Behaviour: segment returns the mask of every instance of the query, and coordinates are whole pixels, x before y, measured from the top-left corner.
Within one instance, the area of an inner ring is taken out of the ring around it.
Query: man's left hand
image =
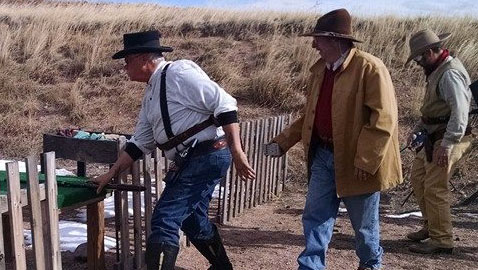
[[[448,162],[450,154],[450,149],[442,146],[438,146],[435,150],[434,152],[433,161],[436,162],[437,166],[446,168],[448,166]]]
[[[365,181],[369,179],[372,175],[369,173],[361,169],[357,168],[355,168],[355,175],[356,179],[358,179],[360,181]]]
[[[255,179],[256,175],[255,172],[249,164],[246,156],[244,152],[240,151],[242,152],[233,155],[233,162],[235,166],[238,175],[241,179],[246,180],[251,180]]]

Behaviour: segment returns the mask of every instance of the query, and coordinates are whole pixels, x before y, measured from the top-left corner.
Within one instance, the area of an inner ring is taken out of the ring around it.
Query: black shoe
[[[453,249],[452,247],[450,248],[438,247],[430,244],[426,244],[421,246],[415,245],[417,246],[412,246],[408,249],[412,252],[422,254],[451,254],[453,253]]]
[[[220,236],[216,226],[213,223],[214,234],[212,238],[208,240],[204,240],[190,239],[191,242],[198,250],[209,262],[212,266],[208,270],[234,270],[227,255]]]
[[[429,238],[429,233],[427,228],[423,228],[418,231],[407,234],[407,238],[415,242],[419,242],[425,240]]]
[[[177,258],[177,255],[179,251],[179,247],[174,246],[161,243],[147,243],[145,257],[146,264],[147,266],[147,270],[174,270],[175,263]]]

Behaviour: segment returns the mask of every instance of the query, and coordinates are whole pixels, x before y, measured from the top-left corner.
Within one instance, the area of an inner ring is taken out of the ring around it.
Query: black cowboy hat
[[[153,53],[172,52],[174,48],[168,47],[160,46],[160,40],[161,35],[159,31],[153,30],[154,31],[149,31],[123,34],[124,49],[116,53],[111,57],[114,59],[119,59],[123,58],[128,55],[132,54],[143,53]]]
[[[317,23],[313,31],[308,33],[303,34],[300,36],[319,36],[339,38],[346,39],[350,40],[354,42],[363,42],[359,40],[352,35],[352,20],[350,15],[346,9],[338,9],[330,12],[320,17],[317,21]]]

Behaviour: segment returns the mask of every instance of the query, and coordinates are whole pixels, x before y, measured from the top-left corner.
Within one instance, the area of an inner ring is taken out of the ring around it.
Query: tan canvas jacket
[[[398,140],[398,116],[396,98],[389,72],[381,60],[365,52],[352,48],[335,78],[332,99],[332,120],[336,187],[338,196],[343,197],[364,194],[387,189],[393,187],[402,182],[401,164]],[[273,140],[279,144],[282,150],[286,151],[300,141],[304,144],[305,155],[308,159],[316,107],[326,62],[320,58],[310,69],[311,73],[307,102],[304,108],[303,115]],[[359,181],[354,175],[355,166],[373,175],[368,181]]]

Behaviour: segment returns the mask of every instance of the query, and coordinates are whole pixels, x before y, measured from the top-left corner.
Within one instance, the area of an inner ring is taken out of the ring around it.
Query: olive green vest
[[[447,60],[428,76],[426,90],[424,99],[423,104],[420,110],[423,116],[429,118],[444,117],[450,116],[451,112],[449,107],[443,98],[439,96],[439,91],[438,89],[440,80],[445,72],[450,69],[454,69],[460,72],[462,76],[466,78],[468,85],[472,83],[471,82],[468,73],[463,65],[460,60],[456,58],[452,58],[451,60]],[[425,128],[429,134],[435,131],[446,128],[447,122],[442,124],[428,125],[425,124]]]

